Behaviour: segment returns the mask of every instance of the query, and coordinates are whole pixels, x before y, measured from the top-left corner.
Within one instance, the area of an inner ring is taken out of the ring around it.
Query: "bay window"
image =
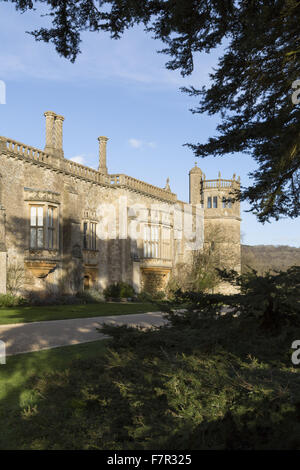
[[[171,231],[169,227],[162,225],[148,224],[144,226],[144,251],[144,258],[150,258],[171,259]]]
[[[31,205],[30,203],[30,249],[57,249],[58,245],[57,239],[58,231],[57,207],[52,206],[47,204]]]
[[[144,257],[147,258],[158,258],[160,257],[159,248],[159,226],[157,225],[145,225],[144,228]]]

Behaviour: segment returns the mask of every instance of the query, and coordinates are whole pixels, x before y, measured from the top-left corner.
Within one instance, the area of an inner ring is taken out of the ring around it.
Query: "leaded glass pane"
[[[31,207],[30,212],[30,225],[32,226],[36,226],[36,207]]]
[[[36,230],[35,228],[31,228],[30,231],[30,246],[31,248],[35,248],[36,246]]]
[[[43,226],[43,207],[38,207],[38,226],[41,226],[39,227]]]
[[[43,228],[38,228],[37,231],[37,247],[39,248],[43,248]]]
[[[53,227],[53,207],[49,207],[48,210],[48,227]]]
[[[53,248],[53,230],[51,229],[49,230],[48,231],[48,246],[49,248]]]

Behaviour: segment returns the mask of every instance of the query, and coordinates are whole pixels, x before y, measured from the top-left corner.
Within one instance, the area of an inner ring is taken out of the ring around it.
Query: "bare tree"
[[[14,295],[19,294],[23,287],[25,279],[25,271],[24,266],[22,263],[15,261],[9,263],[7,270],[7,291],[12,294]]]
[[[190,262],[181,263],[177,264],[168,284],[168,288],[169,292],[173,292],[177,289],[196,291],[215,292],[220,286],[220,277],[218,273],[217,268],[221,269],[238,270],[239,260],[239,244],[234,244],[233,242],[229,242],[223,228],[219,226],[207,226],[205,233],[205,242],[202,250],[194,251]]]

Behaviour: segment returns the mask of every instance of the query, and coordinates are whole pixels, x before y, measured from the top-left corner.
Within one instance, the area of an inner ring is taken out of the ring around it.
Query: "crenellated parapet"
[[[44,165],[57,171],[62,171],[67,174],[104,186],[114,188],[122,188],[168,202],[176,202],[177,198],[176,194],[172,193],[168,188],[160,188],[124,174],[119,174],[109,175],[104,172],[104,165],[98,171],[73,161],[67,159],[63,159],[54,154],[50,154],[44,151],[9,138],[0,136],[0,154],[4,153],[12,157],[16,157],[40,165]]]
[[[221,173],[218,174],[218,178],[214,179],[206,179],[205,175],[199,167],[195,163],[195,167],[190,171],[190,204],[202,204],[205,217],[240,217],[240,204],[237,198],[240,188],[240,178],[235,175],[234,173],[232,179],[225,179],[221,177]]]
[[[219,178],[207,180],[205,178],[201,178],[200,187],[201,202],[204,209],[204,216],[207,218],[215,218],[219,217],[232,218],[240,218],[240,203],[237,198],[240,190],[240,178],[236,179],[235,173],[231,179],[222,179],[220,171],[218,177]]]
[[[217,178],[219,179],[205,180],[202,181],[202,185],[203,189],[218,188],[234,188],[238,186],[239,186],[239,181],[234,179],[225,179]]]

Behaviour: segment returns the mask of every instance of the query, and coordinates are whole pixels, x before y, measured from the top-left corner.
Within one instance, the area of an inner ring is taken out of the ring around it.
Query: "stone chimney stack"
[[[43,114],[46,118],[46,139],[45,152],[58,157],[62,158],[64,157],[63,146],[63,125],[64,117],[57,114],[51,111],[47,111]]]
[[[47,111],[43,114],[46,118],[46,142],[45,149],[44,149],[46,153],[53,154],[54,152],[54,127],[55,113],[51,111]]]
[[[55,152],[56,156],[63,158],[64,158],[63,145],[63,125],[64,117],[60,115],[56,115],[55,118],[54,124],[55,142]]]
[[[98,171],[101,173],[107,174],[108,173],[106,159],[106,149],[107,141],[109,140],[108,138],[104,136],[100,136],[99,138],[98,136],[99,146],[99,164]]]

